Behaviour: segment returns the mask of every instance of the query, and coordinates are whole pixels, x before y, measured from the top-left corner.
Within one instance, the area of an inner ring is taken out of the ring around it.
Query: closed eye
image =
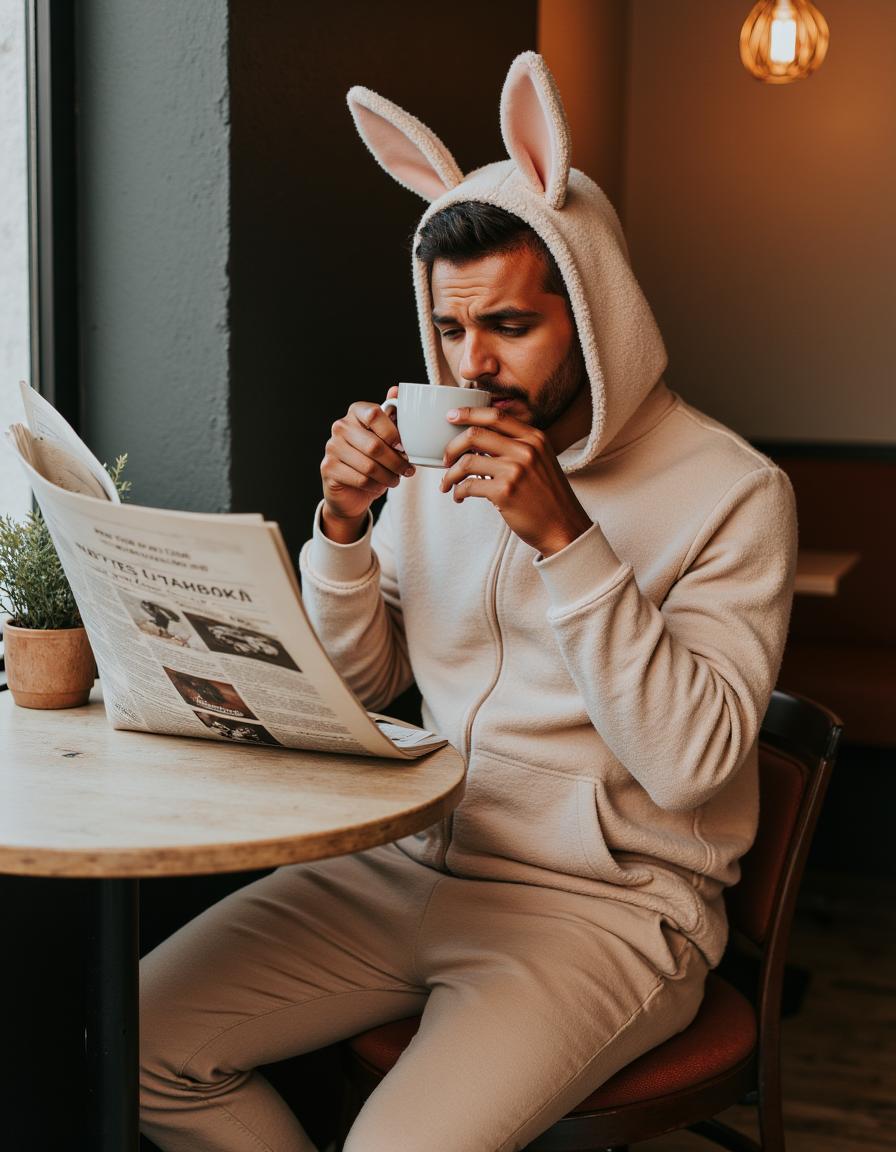
[[[517,338],[525,335],[531,330],[531,326],[517,326],[496,324],[492,329],[503,336],[511,338]],[[454,340],[463,335],[463,329],[457,328],[439,329],[439,333],[442,339],[449,340]]]

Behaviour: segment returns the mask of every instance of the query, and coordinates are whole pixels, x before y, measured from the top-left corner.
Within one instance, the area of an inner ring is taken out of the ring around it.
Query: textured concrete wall
[[[23,417],[18,392],[18,380],[30,378],[29,349],[27,164],[26,143],[25,29],[24,6],[19,0],[0,0],[0,430]],[[0,514],[23,515],[30,506],[30,490],[23,473],[14,457],[0,446]]]
[[[226,0],[82,0],[78,7],[79,157],[79,216],[81,355],[87,440],[102,459],[128,450],[135,501],[167,507],[220,511],[230,508],[228,317],[229,106],[227,64],[228,10]]]

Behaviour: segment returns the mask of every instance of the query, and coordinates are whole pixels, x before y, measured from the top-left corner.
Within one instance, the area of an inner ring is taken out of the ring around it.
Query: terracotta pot
[[[86,704],[96,675],[96,668],[86,631],[83,627],[64,629],[33,629],[17,627],[7,622],[3,629],[5,664],[9,689],[17,705],[36,709],[62,709]]]

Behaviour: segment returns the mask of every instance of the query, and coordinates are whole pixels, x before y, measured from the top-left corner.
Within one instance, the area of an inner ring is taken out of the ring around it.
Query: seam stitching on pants
[[[665,981],[660,979],[647,996],[634,1010],[615,1033],[607,1039],[585,1064],[573,1074],[543,1103],[539,1109],[528,1117],[512,1131],[498,1147],[502,1148],[520,1132],[524,1126],[532,1121],[542,1112],[549,1107],[553,1100],[557,1098],[575,1078],[583,1074],[601,1054],[607,1046],[620,1036],[645,1009],[650,1002],[665,985]]]
[[[228,1109],[224,1106],[221,1111],[225,1117],[240,1128],[240,1130],[246,1133],[255,1141],[257,1146],[265,1152],[274,1152],[271,1146],[246,1125]]]
[[[415,935],[412,949],[411,966],[413,974],[419,979],[420,976],[417,959],[417,951],[419,939],[425,919],[428,910],[436,891],[447,877],[443,876],[436,881],[432,888],[422,911]]]
[[[195,1059],[197,1055],[228,1032],[245,1024],[263,1019],[278,1013],[307,1006],[320,1000],[329,999],[334,999],[347,995],[355,995],[367,993],[378,993],[391,992],[404,994],[417,991],[412,987],[385,987],[381,988],[360,988],[350,989],[340,992],[329,992],[304,1000],[298,1001],[255,1015],[251,1015],[223,1029],[205,1041],[190,1055],[184,1059],[177,1074],[181,1078],[185,1078],[185,1070],[188,1064]]]

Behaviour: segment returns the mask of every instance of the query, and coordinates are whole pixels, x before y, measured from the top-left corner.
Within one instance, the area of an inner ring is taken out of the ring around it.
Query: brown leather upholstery
[[[378,1026],[355,1036],[347,1043],[351,1050],[372,1070],[383,1076],[392,1068],[417,1031],[421,1019],[419,1015],[415,1015]]]
[[[750,1057],[755,1047],[757,1034],[755,1013],[749,1001],[718,975],[709,973],[705,997],[696,1018],[688,1028],[625,1067],[572,1111],[579,1112],[618,1107],[650,1099],[693,1086],[731,1069]],[[371,1070],[382,1076],[390,1070],[417,1031],[420,1017],[415,1016],[386,1024],[356,1036],[350,1042],[351,1051]]]
[[[795,757],[766,745],[760,745],[759,757],[761,809],[758,834],[753,846],[741,861],[742,876],[740,882],[726,893],[726,905],[730,924],[759,945],[765,941],[776,900],[781,871],[787,857],[807,778],[807,768]]]

